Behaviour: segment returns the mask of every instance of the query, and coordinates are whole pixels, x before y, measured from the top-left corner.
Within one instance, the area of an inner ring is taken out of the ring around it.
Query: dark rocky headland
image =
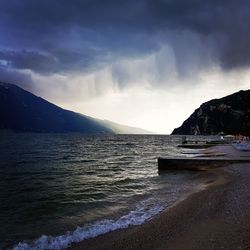
[[[180,127],[174,129],[172,133],[174,135],[180,134],[187,135],[214,135],[222,132],[226,134],[237,134],[250,135],[250,90],[243,91],[242,90],[238,92],[219,99],[214,99],[202,104],[199,108],[194,111],[188,119],[184,121]]]

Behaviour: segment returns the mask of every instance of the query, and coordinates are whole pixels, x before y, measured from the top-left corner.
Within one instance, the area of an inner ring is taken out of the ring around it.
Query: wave
[[[164,210],[165,206],[161,205],[157,205],[153,207],[149,207],[148,203],[152,204],[152,198],[149,199],[140,203],[136,208],[136,209],[121,217],[116,220],[108,219],[101,220],[91,224],[88,224],[82,227],[77,227],[74,231],[68,232],[63,235],[53,237],[53,236],[42,235],[41,237],[36,240],[32,242],[20,242],[18,245],[14,246],[12,250],[42,250],[46,249],[53,250],[58,250],[63,249],[69,247],[73,243],[81,242],[86,239],[92,238],[97,236],[103,234],[120,229],[124,229],[130,226],[140,225],[149,220],[154,216]]]

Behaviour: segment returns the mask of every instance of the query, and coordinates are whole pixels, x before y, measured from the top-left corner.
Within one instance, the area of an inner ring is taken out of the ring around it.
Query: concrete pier
[[[250,163],[250,157],[162,157],[158,158],[158,169],[161,170],[205,170],[213,168],[222,167],[235,163]]]

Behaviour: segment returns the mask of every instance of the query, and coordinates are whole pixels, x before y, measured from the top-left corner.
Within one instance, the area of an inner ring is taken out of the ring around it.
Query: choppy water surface
[[[159,175],[157,168],[157,157],[165,155],[176,155],[181,153],[175,146],[181,141],[179,137],[155,135],[125,135],[103,136],[90,136],[75,134],[58,135],[46,134],[4,134],[0,135],[0,243],[0,249],[14,246],[18,249],[58,249],[67,247],[71,242],[75,242],[110,231],[142,223],[172,204],[184,193],[188,191],[198,183],[194,173],[171,173]]]

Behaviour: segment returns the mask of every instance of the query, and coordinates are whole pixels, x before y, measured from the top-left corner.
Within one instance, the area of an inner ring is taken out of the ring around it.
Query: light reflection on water
[[[176,155],[181,153],[176,146],[180,141],[180,137],[175,136],[151,135],[124,135],[102,136],[89,136],[77,134],[0,134],[0,222],[1,226],[0,233],[0,242],[4,242],[4,245],[16,243],[22,240],[36,238],[43,234],[49,234],[56,235],[74,229],[78,225],[82,225],[88,222],[98,220],[128,211],[138,202],[153,194],[159,196],[163,186],[165,202],[176,194],[176,188],[191,178],[192,174],[178,174],[174,173],[167,175],[159,176],[157,168],[157,157],[164,155]],[[166,187],[170,191],[166,194]]]

